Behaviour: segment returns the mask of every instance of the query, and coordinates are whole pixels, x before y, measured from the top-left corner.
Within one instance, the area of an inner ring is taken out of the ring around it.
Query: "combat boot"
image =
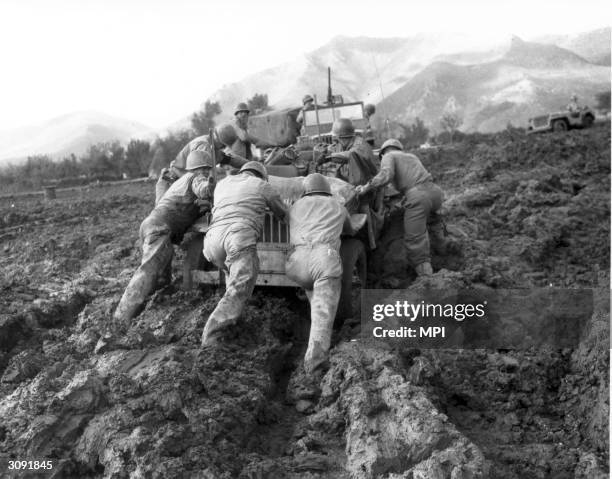
[[[433,270],[430,262],[425,262],[420,264],[415,267],[415,270],[418,276],[430,276],[433,274]]]

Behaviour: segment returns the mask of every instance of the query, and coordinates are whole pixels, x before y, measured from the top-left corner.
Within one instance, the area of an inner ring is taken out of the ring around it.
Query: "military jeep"
[[[571,112],[567,110],[548,114],[534,117],[529,119],[527,131],[531,133],[551,131],[566,131],[572,129],[583,128],[587,128],[593,125],[595,118],[595,113],[589,107],[585,106],[579,111],[575,112]]]

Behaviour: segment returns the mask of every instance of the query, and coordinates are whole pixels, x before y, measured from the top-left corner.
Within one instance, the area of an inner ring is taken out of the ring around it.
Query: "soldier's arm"
[[[385,155],[381,161],[381,166],[380,170],[369,182],[364,185],[357,187],[357,194],[362,195],[373,189],[378,189],[390,183],[394,178],[395,171],[392,158],[390,155]]]
[[[347,150],[349,151],[337,152],[331,153],[330,157],[333,162],[336,163],[340,164],[344,164],[348,162],[351,156],[352,152],[351,150]]]
[[[277,191],[268,183],[265,184],[263,191],[266,202],[268,206],[279,220],[286,220],[288,214],[288,210]]]
[[[225,165],[223,164],[228,164],[237,169],[241,168],[244,164],[248,162],[248,160],[239,155],[233,151],[230,147],[226,147],[221,153],[221,159],[220,164]]]

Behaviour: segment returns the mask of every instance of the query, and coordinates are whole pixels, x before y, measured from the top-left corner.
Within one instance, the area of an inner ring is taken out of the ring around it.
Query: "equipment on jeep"
[[[587,128],[593,125],[595,118],[595,114],[591,108],[585,106],[580,111],[574,112],[567,110],[534,117],[529,119],[527,131],[531,133],[551,131],[563,131],[580,128]]]

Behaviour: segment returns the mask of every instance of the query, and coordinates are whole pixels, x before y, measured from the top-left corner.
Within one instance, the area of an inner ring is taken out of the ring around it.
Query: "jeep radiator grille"
[[[542,127],[547,125],[549,120],[549,117],[547,116],[538,116],[540,117],[536,117],[533,119],[533,123],[534,127]]]
[[[280,221],[271,213],[266,213],[262,235],[260,242],[267,243],[289,243],[289,225]]]

